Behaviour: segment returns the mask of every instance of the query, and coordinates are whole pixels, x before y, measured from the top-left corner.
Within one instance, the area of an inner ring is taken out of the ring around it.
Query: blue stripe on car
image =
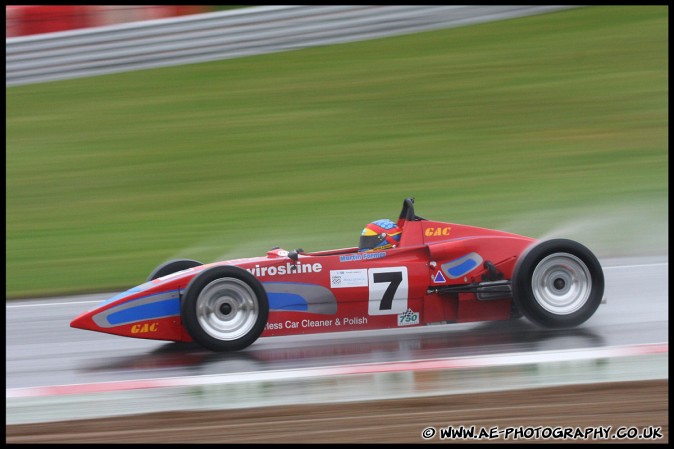
[[[164,300],[148,303],[111,313],[107,317],[108,322],[112,325],[119,325],[139,321],[166,317],[180,314],[180,302],[179,298],[172,298]]]
[[[308,306],[307,301],[300,295],[292,293],[268,292],[268,301],[270,310],[289,311],[308,311]]]
[[[472,270],[477,264],[475,260],[471,259],[467,259],[458,265],[453,267],[448,270],[449,274],[454,277],[458,277]]]
[[[471,252],[453,260],[442,264],[442,271],[448,275],[452,279],[458,278],[467,274],[479,266],[483,260],[479,254],[475,252]]]

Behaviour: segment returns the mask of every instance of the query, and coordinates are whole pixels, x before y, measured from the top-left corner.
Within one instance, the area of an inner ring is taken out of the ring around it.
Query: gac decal
[[[157,332],[159,323],[157,322],[153,322],[155,323],[136,324],[131,327],[131,333],[134,334],[144,333]]]
[[[449,236],[450,234],[451,227],[440,227],[436,228],[432,227],[430,227],[425,230],[424,234],[428,237],[435,236]]]

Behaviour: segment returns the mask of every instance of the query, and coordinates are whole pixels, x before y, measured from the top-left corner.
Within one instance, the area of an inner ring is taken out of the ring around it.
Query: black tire
[[[513,297],[516,309],[530,320],[540,325],[555,328],[574,327],[584,322],[593,315],[602,301],[604,290],[604,277],[600,263],[589,249],[577,242],[565,239],[554,239],[539,243],[527,249],[520,257],[515,267],[512,281]]]
[[[267,295],[261,283],[249,271],[233,266],[216,266],[200,273],[192,279],[186,288],[181,307],[182,322],[193,340],[210,350],[222,352],[240,350],[250,345],[260,336],[266,324],[269,310]]]
[[[522,318],[523,316],[523,314],[519,311],[515,305],[514,301],[513,301],[510,314],[510,320],[518,320]]]
[[[198,266],[203,265],[202,263],[194,260],[186,259],[179,259],[166,262],[158,266],[148,277],[146,282],[180,271]]]

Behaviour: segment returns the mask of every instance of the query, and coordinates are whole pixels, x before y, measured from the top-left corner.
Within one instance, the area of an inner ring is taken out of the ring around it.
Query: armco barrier
[[[266,6],[164,19],[6,39],[6,86],[58,80],[141,69],[200,62],[375,38],[556,11],[570,6],[409,6],[330,5],[326,6]]]

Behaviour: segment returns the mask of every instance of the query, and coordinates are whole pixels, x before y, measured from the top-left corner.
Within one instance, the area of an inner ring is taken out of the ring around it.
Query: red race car
[[[444,323],[507,320],[523,316],[546,327],[569,327],[581,324],[592,316],[603,299],[604,281],[602,267],[591,251],[575,241],[564,239],[541,241],[511,233],[425,219],[415,215],[413,198],[406,198],[398,221],[380,220],[368,224],[361,234],[359,247],[312,252],[274,248],[264,256],[202,264],[193,260],[174,260],[158,266],[143,284],[115,296],[73,320],[72,327],[131,337],[185,342],[194,341],[213,351],[230,351],[244,349],[259,337],[402,327]]]

